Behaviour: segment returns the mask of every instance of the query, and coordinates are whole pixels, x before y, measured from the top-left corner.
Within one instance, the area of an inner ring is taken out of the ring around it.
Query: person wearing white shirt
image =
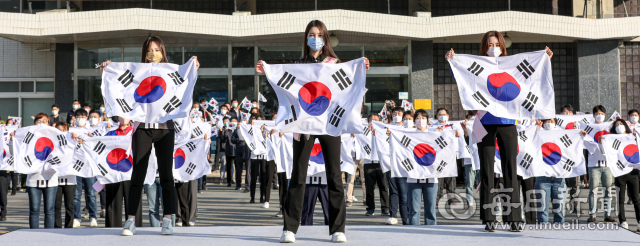
[[[76,188],[76,175],[68,175],[66,176],[58,176],[58,185],[55,202],[55,221],[54,228],[63,228],[62,219],[62,215],[61,211],[62,207],[62,201],[64,197],[65,219],[64,228],[72,228],[74,219],[74,204]],[[68,124],[61,121],[54,123],[54,127],[63,132],[68,132]]]
[[[456,201],[450,195],[455,193],[456,181],[456,177],[449,177],[445,178],[439,178],[438,197],[445,195],[447,195],[449,199],[447,199],[449,204],[456,204]],[[436,117],[437,121],[434,121],[433,126],[453,127],[448,121],[449,117],[449,110],[444,108],[440,108],[436,110]]]
[[[591,145],[596,149],[593,153],[589,155],[588,162],[588,168],[590,183],[590,190],[588,199],[589,201],[589,211],[590,217],[586,222],[591,223],[596,221],[596,211],[597,209],[594,190],[601,186],[605,189],[603,201],[605,208],[604,222],[617,222],[611,215],[611,204],[612,200],[611,193],[611,189],[614,183],[614,178],[605,157],[600,148],[599,139],[597,144],[596,142],[585,141],[585,145]],[[601,105],[598,105],[593,108],[593,113],[595,120],[595,124],[604,123],[606,111],[605,107]]]
[[[406,178],[398,177],[391,178],[391,173],[389,170],[385,175],[389,185],[389,203],[390,211],[389,218],[385,224],[397,224],[398,212],[400,212],[400,217],[404,225],[408,224],[408,206],[407,187]],[[413,118],[409,110],[406,113],[402,107],[396,107],[392,109],[392,116],[393,122],[391,125],[403,126],[406,128],[413,128]],[[406,120],[404,116],[408,117]],[[388,129],[387,133],[389,133]]]
[[[632,109],[628,111],[628,119],[627,123],[630,129],[633,129],[640,128],[640,122],[639,124],[640,117],[640,113],[639,111],[635,109]]]
[[[634,169],[629,173],[616,177],[615,178],[615,186],[619,188],[617,196],[618,198],[618,217],[620,221],[620,226],[628,230],[628,225],[625,214],[625,206],[626,192],[628,189],[628,196],[634,207],[636,222],[640,222],[640,196],[639,192],[640,188],[639,179],[640,172],[638,169]],[[636,134],[636,130],[628,126],[624,120],[620,119],[616,119],[613,123],[610,130],[609,129],[610,134]],[[640,232],[640,226],[637,227],[637,232]],[[637,118],[637,111],[635,111],[636,116]]]
[[[381,168],[379,160],[364,159],[364,167],[366,196],[368,198],[365,203],[367,208],[366,216],[373,216],[375,209],[375,198],[374,194],[376,183],[378,186],[379,193],[380,199],[380,204],[383,215],[389,215],[389,195],[388,184],[387,179]],[[368,118],[368,122],[379,121],[379,115],[371,114]],[[376,152],[375,151],[375,141],[371,141],[372,149],[372,153]]]
[[[579,213],[584,214],[584,211],[578,211],[577,206],[580,189],[580,176],[576,177],[570,178],[564,178],[567,188],[567,192],[570,198],[569,204],[571,205],[569,213]],[[561,115],[574,115],[574,110],[571,104],[566,104],[561,107]],[[588,156],[588,151],[583,149],[584,155],[586,160]],[[586,178],[586,175],[581,176]],[[579,124],[573,124],[577,126]]]
[[[467,200],[469,206],[475,206],[475,201],[473,196],[475,185],[476,187],[476,182],[480,176],[478,174],[480,170],[473,170],[473,167],[471,158],[464,158],[463,162],[465,170],[465,189]],[[466,119],[462,124],[462,126],[465,138],[465,140],[469,145],[471,136],[467,130],[467,122],[476,116],[477,112],[478,111],[472,110],[468,111],[467,110]]]
[[[551,202],[554,215],[553,223],[565,223],[565,213],[564,208],[566,196],[566,188],[565,179],[547,176],[535,177],[534,189],[537,190],[535,199],[539,199],[539,203],[545,208],[541,211],[537,211],[537,223],[549,223],[549,203]],[[538,126],[538,130],[547,131],[552,131],[563,130],[560,128],[556,127],[556,118],[552,119],[547,119],[539,121]],[[529,204],[531,203],[527,202],[525,203]]]
[[[76,175],[76,190],[74,202],[74,218],[73,227],[76,228],[80,226],[82,217],[81,214],[82,210],[81,205],[81,199],[83,187],[84,187],[86,204],[89,214],[91,227],[97,227],[97,201],[95,192],[93,185],[96,181],[96,177],[84,178]],[[69,129],[76,141],[77,139],[89,136],[89,124],[87,123],[88,113],[84,110],[77,110],[75,113],[75,126]]]

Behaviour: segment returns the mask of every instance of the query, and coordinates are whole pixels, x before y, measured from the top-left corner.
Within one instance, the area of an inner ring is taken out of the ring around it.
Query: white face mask
[[[99,119],[97,118],[93,118],[89,119],[89,121],[90,125],[94,126],[98,124],[99,123]]]
[[[401,116],[394,116],[393,119],[394,122],[399,123],[397,122],[402,122],[402,118],[404,117]]]
[[[635,124],[638,123],[639,117],[637,116],[631,116],[630,118],[630,122]]]
[[[257,108],[257,105],[256,104],[252,104],[252,108]]]
[[[38,124],[38,126],[48,126],[48,124],[46,123],[42,123]]]
[[[100,107],[100,111],[104,112],[106,109],[104,107]]]
[[[221,114],[224,115],[228,114],[227,113],[227,110],[223,109],[222,111],[221,109]]]
[[[545,123],[543,126],[545,130],[554,130],[556,125],[552,123]]]
[[[603,115],[599,115],[595,116],[595,119],[597,123],[602,123],[604,120],[605,116]]]
[[[427,126],[427,120],[425,119],[417,119],[416,122],[416,127],[419,129],[425,129]]]
[[[445,122],[447,121],[449,117],[444,115],[440,115],[442,116],[438,116],[438,120],[441,122]]]
[[[487,50],[487,55],[491,57],[499,57],[502,53],[500,47],[489,47],[488,52]]]
[[[59,111],[57,110],[52,110],[52,114],[55,115],[57,115]]]
[[[619,134],[624,134],[626,133],[626,129],[624,125],[620,125],[616,126],[616,132]]]
[[[80,105],[74,105],[71,107],[75,110],[79,109],[80,107]]]
[[[78,118],[77,120],[76,118],[76,125],[80,127],[84,126],[86,123],[86,119],[82,118]]]
[[[405,120],[403,123],[403,126],[406,128],[413,128],[414,124],[413,121],[409,120]]]
[[[232,103],[232,107],[234,108],[238,106],[238,103],[234,103],[236,102]]]

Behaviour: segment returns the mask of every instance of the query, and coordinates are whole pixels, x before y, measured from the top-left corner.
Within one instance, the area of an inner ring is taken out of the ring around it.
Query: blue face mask
[[[324,44],[324,42],[323,38],[308,38],[308,40],[307,44],[311,49],[315,51],[319,51],[323,48]]]

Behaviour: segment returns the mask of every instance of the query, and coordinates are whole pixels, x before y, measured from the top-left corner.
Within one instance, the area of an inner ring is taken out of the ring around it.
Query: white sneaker
[[[269,202],[265,202],[263,206],[261,207],[264,208],[266,208],[264,209],[269,208]]]
[[[172,220],[168,218],[164,217],[163,216],[162,226],[161,235],[173,235],[172,222]]]
[[[76,228],[77,228],[81,226],[80,220],[76,219],[74,219],[73,222],[73,226],[71,227]]]
[[[393,217],[389,217],[387,221],[386,222],[387,225],[394,225],[398,223],[398,220],[397,219]]]
[[[96,218],[92,218],[90,221],[90,227],[91,227],[93,228],[98,227],[97,219]]]
[[[282,235],[280,239],[280,242],[283,243],[291,243],[295,242],[295,234],[293,232],[285,230]]]
[[[346,243],[347,241],[345,234],[342,232],[337,232],[332,235],[332,242],[337,243]]]
[[[628,223],[625,221],[621,223],[620,226],[625,229],[628,229]]]
[[[195,226],[195,222],[189,222],[189,226]]]
[[[131,236],[135,234],[136,234],[135,222],[133,218],[130,218],[126,221],[121,233],[122,236]]]
[[[178,227],[182,227],[183,223],[179,221],[180,222],[176,222],[176,226]]]
[[[357,202],[358,200],[354,195],[353,198],[353,202]]]

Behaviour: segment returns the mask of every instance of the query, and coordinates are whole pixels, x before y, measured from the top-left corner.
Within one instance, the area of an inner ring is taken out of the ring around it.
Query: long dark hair
[[[504,37],[503,36],[500,32],[496,31],[490,31],[486,33],[485,33],[482,38],[480,48],[480,56],[487,56],[487,54],[486,54],[489,49],[489,38],[492,37],[496,37],[498,40],[500,47],[501,52],[501,56],[507,56],[506,46]]]
[[[149,36],[145,41],[143,44],[142,51],[141,62],[144,63],[148,63],[148,62],[146,58],[147,54],[149,51],[149,47],[152,42],[155,42],[159,47],[161,51],[163,57],[161,61],[159,62],[164,63],[168,63],[168,59],[167,58],[164,44],[162,40],[159,36]]]
[[[633,132],[629,127],[628,125],[624,120],[620,119],[616,119],[612,124],[611,128],[609,132],[611,133],[609,134],[620,134],[617,131],[616,126],[617,122],[622,122],[622,123],[625,128],[625,133],[633,133]]]
[[[320,30],[323,40],[325,44],[322,49],[322,54],[326,57],[332,57],[338,59],[337,55],[334,52],[331,45],[329,34],[325,25],[322,21],[318,20],[312,20],[307,26],[305,32],[303,47],[304,47],[303,60],[307,59],[308,55],[310,51],[310,47],[307,44],[308,39],[308,35],[312,27],[316,27]]]

